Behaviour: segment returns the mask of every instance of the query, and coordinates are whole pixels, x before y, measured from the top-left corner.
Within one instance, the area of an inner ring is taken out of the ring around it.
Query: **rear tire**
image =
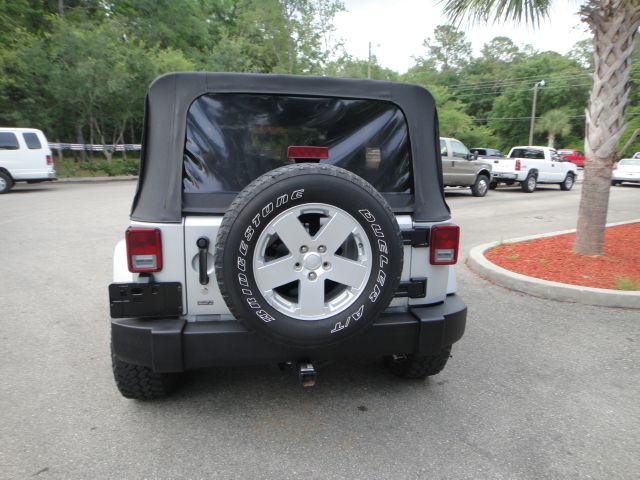
[[[497,189],[498,185],[498,182],[492,181],[489,186],[489,189],[493,190]]]
[[[412,354],[400,359],[386,356],[385,361],[390,371],[395,375],[402,378],[415,379],[423,379],[428,376],[436,375],[442,371],[451,355],[451,345],[443,348],[441,352],[435,355],[414,355]]]
[[[527,193],[532,193],[536,190],[537,184],[537,179],[535,175],[531,174],[527,176],[527,178],[522,182],[521,183],[521,190]]]
[[[176,389],[178,381],[179,375],[174,373],[157,373],[147,367],[131,364],[118,359],[112,352],[112,367],[115,380],[118,389],[125,398],[141,400],[150,400],[165,397]]]
[[[0,172],[0,194],[2,194],[6,193],[13,187],[14,183],[10,176],[3,172]]]
[[[573,174],[572,173],[568,173],[565,179],[560,185],[561,190],[566,191],[567,191],[571,190],[575,182],[575,179]]]
[[[612,186],[617,186],[621,183],[620,181],[616,181],[612,180],[611,183]]]
[[[483,197],[487,194],[490,185],[488,176],[483,175],[478,175],[475,183],[471,187],[471,191],[473,196],[478,197]]]

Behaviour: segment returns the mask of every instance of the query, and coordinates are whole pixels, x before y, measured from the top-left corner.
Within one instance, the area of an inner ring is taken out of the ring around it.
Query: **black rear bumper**
[[[282,346],[271,342],[247,330],[239,321],[220,321],[188,322],[181,318],[161,319],[142,319],[134,318],[112,319],[111,326],[113,351],[118,358],[126,362],[150,367],[157,372],[177,372],[205,367],[225,365],[247,365],[273,362],[296,361],[304,359],[319,361],[351,357],[371,357],[395,354],[436,354],[445,346],[453,344],[461,338],[465,330],[467,309],[465,304],[457,295],[449,295],[443,303],[429,306],[413,307],[405,312],[387,312],[363,333],[338,345],[313,349],[302,349]]]

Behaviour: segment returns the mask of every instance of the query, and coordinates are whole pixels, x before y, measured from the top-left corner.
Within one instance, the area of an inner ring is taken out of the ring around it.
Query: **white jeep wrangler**
[[[159,77],[148,91],[140,178],[125,239],[115,247],[114,282],[109,286],[113,369],[118,388],[125,397],[143,399],[165,395],[175,387],[180,372],[210,366],[278,362],[296,366],[304,385],[313,385],[317,362],[357,357],[385,356],[392,371],[403,377],[421,378],[441,372],[450,355],[451,345],[463,336],[467,306],[456,294],[454,265],[457,261],[459,228],[452,223],[443,192],[436,110],[431,95],[419,86],[345,79],[264,75],[181,73]]]

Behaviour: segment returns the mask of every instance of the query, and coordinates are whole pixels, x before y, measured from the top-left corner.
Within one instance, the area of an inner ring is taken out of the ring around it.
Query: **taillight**
[[[520,171],[521,169],[521,161],[517,159],[515,165],[515,169],[516,171]]]
[[[53,163],[52,156],[50,155],[46,155],[46,164],[48,165],[52,165]]]
[[[320,160],[329,158],[329,147],[309,146],[288,146],[287,155],[289,159],[316,159]]]
[[[162,257],[161,234],[160,229],[144,228],[136,228],[132,227],[127,230],[125,234],[127,251],[128,267],[130,272],[139,273],[155,272],[162,270]]]
[[[431,229],[431,239],[430,262],[433,265],[451,265],[457,262],[459,243],[459,236],[460,230],[458,226],[436,226]]]
[[[613,165],[612,170],[616,170],[618,169],[618,165],[616,164],[617,165]]]

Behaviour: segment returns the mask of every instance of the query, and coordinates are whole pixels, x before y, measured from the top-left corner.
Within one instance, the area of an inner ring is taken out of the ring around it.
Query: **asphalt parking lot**
[[[1,306],[0,479],[35,478],[250,478],[449,479],[637,478],[640,467],[640,312],[631,310],[583,306],[540,299],[492,285],[472,273],[462,263],[470,247],[485,242],[575,227],[581,184],[568,193],[551,186],[527,195],[514,188],[502,188],[483,198],[473,198],[467,190],[447,190],[447,200],[462,231],[462,260],[458,268],[459,292],[469,307],[467,330],[443,373],[426,381],[403,381],[389,375],[379,364],[366,361],[334,364],[321,369],[318,386],[304,391],[294,376],[271,365],[249,368],[220,368],[187,374],[182,390],[166,400],[143,403],[123,399],[114,387],[110,369],[107,285],[110,281],[112,251],[127,225],[135,182],[110,182],[91,184],[18,185],[12,193],[0,196],[0,278]],[[640,218],[640,186],[612,187],[609,222]]]

